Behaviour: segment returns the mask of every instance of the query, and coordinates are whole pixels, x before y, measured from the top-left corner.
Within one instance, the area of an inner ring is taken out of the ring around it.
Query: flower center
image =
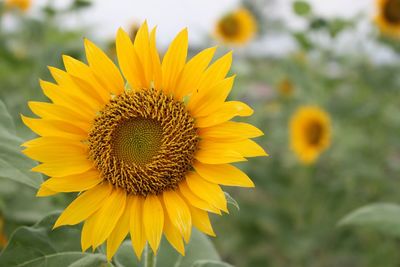
[[[307,125],[305,130],[306,138],[309,144],[312,145],[317,145],[319,144],[323,134],[323,128],[321,124],[317,122],[311,122],[311,123]]]
[[[395,24],[399,24],[400,22],[400,0],[389,0],[386,4],[384,8],[384,16],[388,22]]]
[[[150,89],[137,92],[127,92],[114,98],[104,108],[95,119],[94,124],[88,138],[89,146],[89,157],[93,160],[96,167],[101,173],[103,179],[124,190],[129,193],[137,195],[159,194],[166,190],[175,189],[181,180],[185,179],[186,172],[192,168],[192,164],[199,138],[194,124],[194,120],[187,111],[184,103],[174,100],[172,96],[168,96],[154,89]]]
[[[126,163],[133,163],[139,165],[143,165],[151,161],[152,159],[157,153],[162,142],[162,125],[156,120],[139,117],[140,118],[134,118],[124,121],[115,127],[112,137],[111,143],[114,156]]]
[[[238,20],[232,15],[228,15],[221,19],[221,20],[219,24],[220,31],[222,32],[224,36],[229,37],[234,37],[238,35],[240,30],[240,26]]]

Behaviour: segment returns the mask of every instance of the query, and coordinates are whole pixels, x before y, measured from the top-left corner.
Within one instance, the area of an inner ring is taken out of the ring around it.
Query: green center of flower
[[[222,34],[227,37],[230,38],[235,37],[239,34],[240,30],[240,25],[237,19],[234,15],[226,15],[219,23],[219,28]]]
[[[306,138],[309,144],[312,145],[318,145],[320,142],[322,138],[323,133],[323,129],[322,125],[318,122],[315,121],[310,123],[306,126],[305,132]]]
[[[387,21],[394,24],[400,24],[400,0],[388,0],[388,1],[384,7],[384,15]]]
[[[104,180],[125,191],[130,194],[146,196],[150,194],[156,195],[161,193],[165,190],[176,189],[180,181],[184,180],[187,172],[192,169],[192,165],[199,138],[194,124],[194,120],[187,111],[184,103],[153,89],[134,92],[126,92],[112,99],[96,117],[88,139],[89,149],[89,157],[93,160],[96,167],[101,173]]]
[[[123,122],[121,124],[117,125],[112,136],[112,148],[115,157],[126,163],[133,163],[138,165],[142,165],[150,162],[157,153],[162,143],[162,133],[163,133],[161,124],[157,121],[152,119],[138,118],[134,118]]]

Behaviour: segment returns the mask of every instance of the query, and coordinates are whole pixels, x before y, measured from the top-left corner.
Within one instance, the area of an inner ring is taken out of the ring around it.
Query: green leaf
[[[196,261],[192,266],[193,267],[233,267],[233,266],[227,263],[219,261],[203,260],[198,260],[200,261]]]
[[[196,261],[203,260],[214,260],[219,261],[220,257],[214,246],[208,237],[200,232],[194,229],[190,242],[186,247],[186,256],[182,258],[182,260],[179,267],[188,267],[193,265]]]
[[[24,262],[17,265],[12,265],[18,267],[41,267],[45,266],[70,267],[98,267],[103,265],[107,263],[105,256],[100,254],[96,254],[77,252],[62,252],[49,255],[42,255],[41,257],[33,259],[34,260]]]
[[[78,9],[87,8],[91,6],[92,4],[92,2],[88,0],[76,0],[73,2],[72,9]]]
[[[0,170],[1,168],[0,178],[10,179],[24,184],[37,189],[43,180],[40,174],[29,171],[34,165],[33,161],[22,154],[20,145],[23,143],[23,140],[16,136],[15,126],[3,102],[0,101]]]
[[[169,243],[164,239],[162,241],[157,259],[157,267],[173,266],[174,267],[192,267],[194,263],[198,261],[205,260],[220,261],[220,258],[217,252],[209,238],[197,230],[193,229],[192,235],[189,244],[185,247],[186,255],[183,257],[171,247]]]
[[[72,226],[62,227],[58,229],[52,230],[55,221],[60,213],[55,213],[46,217],[41,221],[33,226],[29,227],[19,227],[12,235],[6,247],[0,255],[0,266],[36,267],[42,266],[73,267],[82,266],[80,267],[99,266],[107,261],[102,254],[82,253],[80,249],[80,226]]]
[[[107,264],[107,261],[105,255],[100,254],[84,253],[80,253],[82,256],[82,258],[76,261],[69,265],[67,266],[70,267],[100,267],[105,266],[103,267],[109,266],[111,266]],[[59,265],[54,265],[57,266]]]
[[[339,222],[339,226],[351,225],[352,226],[366,226],[386,234],[393,236],[400,237],[400,205],[387,203],[377,203],[375,204],[367,205],[352,212],[345,217]]]
[[[32,227],[19,227],[12,235],[6,247],[0,255],[0,266],[4,266],[37,267],[41,266],[74,267],[93,267],[102,266],[107,263],[105,255],[98,253],[82,253],[80,243],[81,226],[66,226],[52,230],[55,221],[59,215],[59,211],[46,217]],[[157,258],[157,267],[171,266],[178,267],[191,267],[195,266],[214,267],[227,267],[231,265],[222,262],[216,250],[208,237],[194,229],[189,243],[186,247],[186,256],[182,257],[179,253],[175,251],[165,239],[162,240]],[[112,261],[115,267],[134,267],[143,266],[143,261],[139,264],[132,248],[130,239],[122,243]]]
[[[294,37],[297,43],[302,49],[307,50],[307,51],[312,49],[314,46],[312,42],[309,39],[306,34],[301,32],[296,32],[298,33],[293,33],[293,37]]]
[[[316,30],[327,29],[329,25],[328,21],[326,19],[318,17],[314,18],[310,21],[310,23],[309,28],[312,30]]]
[[[329,31],[331,36],[334,37],[335,37],[341,32],[347,28],[352,26],[352,23],[349,21],[343,19],[337,18],[338,19],[333,19],[329,24]]]
[[[297,15],[302,16],[306,16],[310,15],[312,11],[312,7],[311,6],[308,2],[298,0],[300,1],[295,1],[293,4],[293,10]]]
[[[113,259],[117,267],[138,267],[139,263],[137,259],[133,250],[132,245],[130,240],[127,240],[122,243],[120,247],[116,253]]]
[[[239,204],[237,202],[233,197],[231,197],[229,193],[225,192],[224,192],[226,199],[228,203],[229,204],[230,204],[236,207],[238,211],[239,210],[240,210]]]

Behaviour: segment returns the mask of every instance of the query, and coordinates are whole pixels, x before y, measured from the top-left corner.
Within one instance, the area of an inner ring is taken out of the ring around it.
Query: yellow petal
[[[125,77],[132,88],[136,90],[146,88],[146,82],[141,64],[137,54],[135,50],[128,34],[120,28],[118,31],[116,39],[116,46],[117,54],[119,65]]]
[[[40,146],[45,147],[55,146],[56,147],[59,145],[66,144],[66,143],[74,145],[79,144],[77,145],[82,145],[81,141],[76,140],[72,140],[67,138],[56,137],[52,136],[47,136],[43,137],[39,137],[28,141],[22,144],[21,146],[26,147],[36,147]]]
[[[85,39],[84,43],[85,47],[86,57],[90,67],[91,67],[97,78],[103,86],[105,88],[116,95],[118,95],[124,91],[124,81],[118,69],[112,61],[108,57],[105,53],[89,40]]]
[[[199,143],[199,148],[195,155],[195,159],[203,163],[210,164],[221,164],[237,162],[246,161],[246,159],[239,153],[233,150],[234,149],[226,150],[215,148],[210,146],[203,140],[202,139]]]
[[[42,185],[53,191],[58,192],[79,192],[87,190],[92,188],[101,183],[103,179],[102,180],[101,176],[98,170],[93,169],[81,174],[62,177],[57,177],[51,178],[45,181]]]
[[[97,88],[101,88],[101,85],[91,84],[90,81],[86,80],[84,77],[82,78],[75,76],[71,76],[71,80],[80,88],[85,88],[85,90],[92,93],[100,90],[102,90]],[[105,94],[102,94],[102,100],[96,103],[100,103],[96,106],[96,111],[97,111],[101,110],[104,106],[105,104],[109,103],[110,100],[112,95],[111,93],[107,91]]]
[[[74,161],[78,158],[80,159],[84,158],[86,162],[87,156],[87,147],[79,142],[75,142],[71,140],[64,143],[59,142],[57,145],[51,144],[46,144],[39,146],[29,147],[22,151],[24,154],[37,161],[43,162],[66,161]]]
[[[86,129],[89,131],[91,126],[91,122],[82,118],[79,113],[65,107],[59,105],[41,102],[28,101],[28,105],[34,114],[42,118],[46,119],[50,119],[66,121],[74,121],[74,124],[79,125],[79,128]]]
[[[47,144],[47,140],[49,140],[54,143],[59,142],[62,140],[71,141],[68,139],[64,139],[56,137],[37,137],[39,138],[32,139],[27,141],[20,145],[23,147],[33,147],[42,145],[46,145]]]
[[[123,213],[120,218],[118,224],[117,224],[107,240],[107,260],[110,261],[113,256],[118,249],[118,248],[129,232],[130,226],[131,209],[133,200],[132,196],[127,196],[125,209],[124,209]]]
[[[85,106],[94,111],[99,110],[101,106],[99,102],[94,98],[92,93],[83,90],[76,85],[73,81],[68,73],[59,69],[52,67],[48,67],[53,77],[59,86],[59,90],[60,89],[64,95],[69,95],[74,98],[75,102],[76,102],[81,106]]]
[[[149,88],[153,77],[152,68],[152,64],[150,56],[150,52],[149,33],[147,22],[145,21],[141,26],[138,31],[135,38],[134,43],[133,45],[138,57],[141,64],[145,80],[144,88]]]
[[[228,212],[227,208],[227,204],[224,193],[219,185],[208,182],[199,176],[197,173],[192,172],[187,175],[185,182],[186,181],[190,190],[200,198],[204,200],[217,208],[226,212]]]
[[[97,220],[97,212],[95,212],[95,213],[88,217],[84,222],[81,234],[81,244],[82,250],[83,252],[87,250],[93,243],[93,232],[95,224]]]
[[[200,198],[191,191],[187,184],[188,183],[183,182],[179,184],[179,190],[183,197],[189,203],[189,207],[191,205],[200,209],[203,210],[215,213],[221,215],[221,214],[220,210],[215,207],[204,200]]]
[[[200,74],[203,73],[206,68],[210,62],[214,55],[217,47],[212,47],[202,51],[192,58],[184,67],[180,78],[177,86],[175,90],[175,97],[179,100],[193,91],[196,90],[199,84],[201,76]]]
[[[254,187],[254,184],[248,176],[243,172],[237,168],[229,164],[214,165],[204,164],[200,162],[195,162],[193,166],[197,173],[203,178],[212,183],[226,185],[231,186]]]
[[[44,163],[34,167],[34,168],[30,169],[35,172],[40,172],[49,176],[55,176],[59,177],[82,173],[87,171],[93,168],[93,163],[84,157],[76,157],[76,158],[67,162],[60,161],[53,161]]]
[[[38,191],[36,195],[38,197],[45,197],[57,194],[58,192],[53,191],[46,187],[42,184]]]
[[[96,113],[92,109],[85,107],[87,106],[82,105],[81,101],[76,99],[77,98],[66,93],[57,85],[46,81],[40,80],[40,85],[44,93],[53,103],[67,108],[73,110],[80,115],[83,120],[87,121],[91,121]],[[77,106],[80,109],[76,109]]]
[[[218,140],[229,141],[240,141],[245,139],[258,137],[263,135],[263,132],[251,124],[240,122],[227,121],[218,125],[206,128],[202,128],[198,130],[200,136],[204,139]]]
[[[169,93],[174,93],[178,80],[183,69],[185,65],[187,55],[188,43],[188,32],[186,28],[180,32],[172,42],[167,51],[164,57],[162,62],[163,84],[163,88],[164,92]]]
[[[214,112],[204,117],[200,117],[196,118],[196,127],[200,128],[204,128],[213,126],[227,121],[237,116],[250,116],[253,114],[253,110],[249,106],[242,102],[236,101],[229,101],[224,103]]]
[[[211,89],[219,82],[224,79],[228,72],[230,68],[232,61],[232,52],[230,52],[225,55],[216,61],[201,75],[201,79],[196,91],[194,91],[191,97],[188,105],[188,109],[194,107],[200,103],[205,95],[207,95]]]
[[[154,87],[157,88],[162,88],[162,72],[160,59],[158,51],[156,45],[156,28],[153,28],[153,29],[150,34],[150,59],[151,57],[153,76],[152,81],[154,81]]]
[[[222,151],[218,153],[231,150],[236,152],[240,154],[241,156],[246,157],[268,156],[264,149],[255,142],[249,139],[244,140],[240,141],[230,142],[223,142],[211,140],[205,140],[200,141],[199,148],[200,150],[203,149],[215,151]]]
[[[130,222],[130,232],[132,244],[136,255],[138,258],[140,260],[144,247],[146,243],[146,239],[144,227],[143,222],[143,212],[144,198],[140,196],[132,196],[133,200],[131,200],[132,202]]]
[[[191,105],[189,102],[188,108],[193,116],[195,118],[199,117],[206,116],[213,113],[223,104],[232,88],[234,82],[235,76],[230,76],[232,77],[227,78],[216,83],[213,87],[208,90],[204,90],[202,95],[197,97],[197,103]]]
[[[110,92],[99,83],[93,72],[91,68],[82,62],[71,57],[66,55],[62,56],[65,67],[67,71],[70,75],[72,80],[78,85],[81,90],[86,92],[86,94],[90,95],[97,100],[100,104],[104,104],[108,102],[111,96]],[[80,80],[85,81],[85,85],[79,82],[76,82]]]
[[[164,214],[162,206],[160,201],[157,196],[153,195],[148,195],[144,201],[143,210],[143,221],[146,237],[154,253],[157,253],[163,230],[164,220]]]
[[[190,238],[192,223],[191,225],[191,220],[190,211],[185,202],[175,191],[171,190],[163,192],[163,200],[168,216],[174,227],[178,229],[184,238],[187,243]]]
[[[207,212],[205,211],[192,206],[189,206],[191,213],[193,224],[195,227],[206,234],[211,236],[215,236],[214,230],[213,229]]]
[[[126,191],[119,189],[114,189],[112,193],[108,197],[103,200],[102,207],[99,209],[96,222],[94,228],[92,240],[93,240],[93,248],[96,248],[104,242],[110,235],[119,221],[121,216],[124,211],[126,203]]]
[[[170,244],[182,255],[184,256],[185,254],[185,250],[184,245],[180,231],[177,229],[167,216],[165,216],[164,223],[164,232],[165,236]]]
[[[104,200],[108,197],[111,191],[111,186],[107,185],[98,185],[82,194],[69,205],[63,212],[55,223],[54,228],[64,225],[74,225],[79,223],[87,218],[99,209]]]
[[[40,119],[29,118],[21,115],[22,120],[26,126],[36,133],[41,136],[57,136],[81,140],[86,138],[88,132],[70,123],[58,120]]]

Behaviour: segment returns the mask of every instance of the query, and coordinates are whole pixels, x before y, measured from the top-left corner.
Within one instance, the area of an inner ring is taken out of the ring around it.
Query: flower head
[[[378,11],[376,16],[375,21],[382,33],[391,36],[395,37],[400,38],[400,0],[377,0],[377,7]]]
[[[31,6],[31,0],[6,0],[5,2],[5,6],[8,8],[16,8],[24,12],[26,12]]]
[[[306,106],[298,109],[291,119],[290,124],[290,129],[291,147],[301,161],[307,164],[313,163],[323,151],[329,147],[331,139],[331,124],[329,116],[326,112],[317,107],[311,106]]]
[[[293,95],[295,88],[295,86],[292,81],[288,78],[283,78],[278,84],[278,88],[279,94],[285,97],[290,97]]]
[[[107,241],[107,258],[112,257],[125,237],[130,232],[133,248],[139,258],[147,241],[156,253],[163,233],[174,248],[184,255],[184,243],[189,241],[192,225],[207,234],[215,236],[207,212],[219,214],[228,211],[225,196],[220,185],[251,187],[255,186],[248,176],[229,163],[244,161],[249,157],[266,155],[263,149],[250,139],[262,135],[261,131],[250,124],[230,121],[234,116],[251,116],[252,109],[240,101],[225,101],[232,87],[235,76],[227,77],[233,55],[229,53],[211,63],[216,47],[205,49],[187,62],[188,34],[186,29],[180,32],[172,43],[161,61],[156,48],[156,29],[149,31],[146,21],[140,28],[133,43],[127,33],[120,29],[116,38],[116,48],[119,65],[123,75],[110,59],[92,42],[85,40],[87,64],[67,56],[62,56],[66,71],[50,67],[50,71],[56,83],[41,81],[41,88],[52,103],[29,102],[30,109],[40,118],[29,118],[22,116],[23,122],[41,137],[25,142],[25,154],[42,163],[33,169],[50,177],[41,186],[37,196],[45,196],[63,192],[81,192],[77,198],[67,207],[56,222],[55,227],[77,224],[84,221],[82,232],[82,249],[95,248]]]
[[[255,35],[257,31],[257,24],[256,20],[250,11],[241,7],[240,9],[231,12],[222,17],[217,23],[215,29],[215,33],[216,37],[224,43],[228,44],[237,45],[243,45],[249,42]]]

